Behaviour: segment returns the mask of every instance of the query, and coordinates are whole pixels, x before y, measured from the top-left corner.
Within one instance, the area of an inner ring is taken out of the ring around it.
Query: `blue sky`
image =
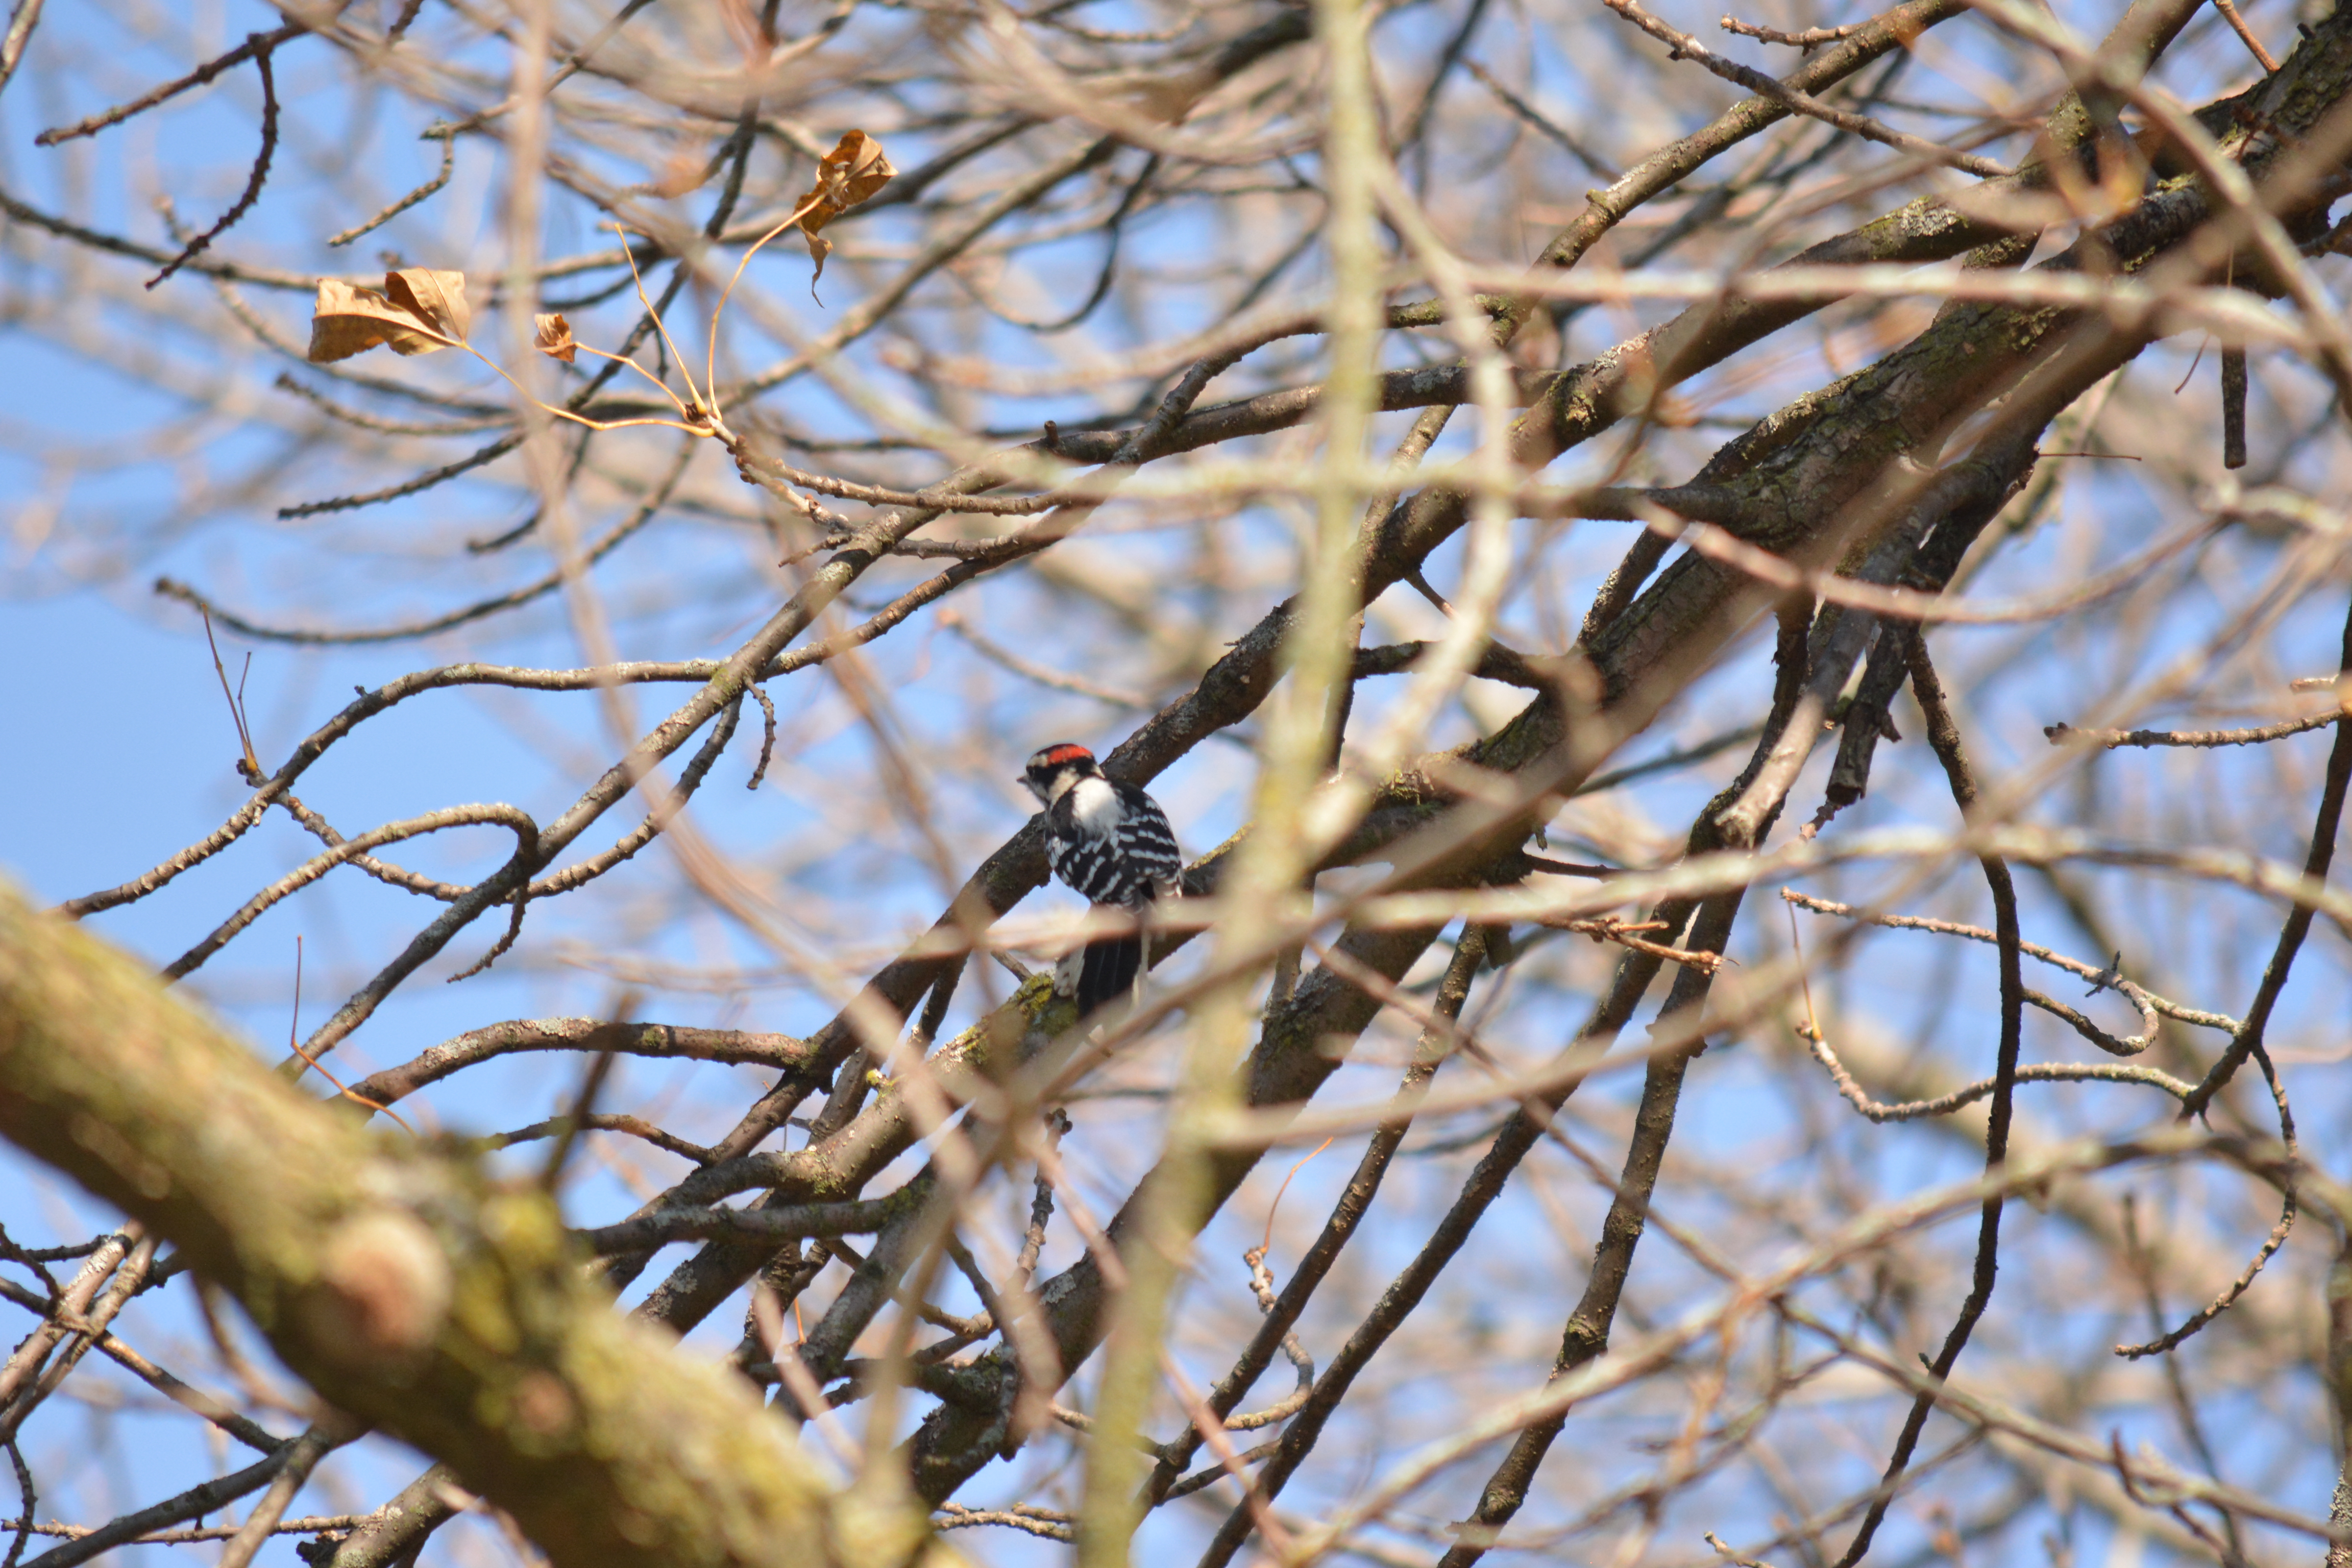
[[[214,348],[212,291],[190,275],[163,285],[191,323],[144,316],[152,358],[74,347],[128,307],[17,260],[2,285],[0,658],[15,674],[0,708],[18,763],[0,776],[0,866],[47,902],[122,881],[209,832],[242,802],[233,724],[196,616],[149,588],[169,574],[266,619],[388,626],[531,580],[548,568],[544,550],[467,553],[529,510],[515,465],[386,509],[286,522],[277,507],[383,480],[343,472],[269,387],[285,363],[247,342]],[[740,931],[694,907],[659,846],[583,897],[531,913],[521,945],[485,975],[446,985],[495,935],[474,930],[393,1000],[338,1058],[357,1072],[496,1018],[606,1012],[633,992],[646,1017],[801,1031],[830,1013]],[[192,219],[233,199],[258,100],[245,71],[175,110],[57,153],[33,148],[30,134],[172,73],[276,15],[236,0],[193,14],[173,47],[121,48],[131,14],[52,6],[26,71],[0,100],[0,181],[98,226],[153,237],[146,194],[168,187]],[[876,959],[937,912],[940,892],[911,829],[843,830],[872,818],[873,748],[837,682],[813,672],[783,682],[781,764],[755,795],[753,713],[694,807],[703,831],[850,952]],[[2011,777],[2048,761],[2040,726],[2093,716],[2104,700],[2203,649],[2277,558],[2277,541],[2241,531],[2187,553],[2164,585],[2073,626],[1953,629],[1937,635],[1988,775]],[[544,821],[573,798],[608,753],[592,698],[458,689],[418,698],[341,742],[299,789],[344,831],[462,801],[512,800]],[[1108,749],[1137,716],[984,667],[929,612],[874,650],[873,669],[909,743],[959,786],[935,802],[960,874],[1027,815],[1009,773],[1031,745],[1069,735]],[[428,173],[438,154],[398,99],[329,92],[341,68],[315,47],[281,57],[290,128],[265,201],[221,249],[305,268],[366,268],[375,258],[325,250],[320,237]],[[307,1033],[433,913],[416,898],[342,871],[270,913],[184,987],[275,1055],[291,1026]],[[2299,860],[2326,736],[2242,754],[2114,753],[2055,785],[2053,811],[2098,796],[2119,821]],[[722,518],[673,515],[625,545],[598,572],[625,657],[712,657],[733,646],[788,587],[764,536]],[[332,714],[353,688],[460,657],[567,667],[583,657],[557,598],[416,645],[306,648],[220,637],[266,766]],[[2188,1001],[2242,1010],[2276,921],[2261,900],[2210,886],[2081,870],[2127,950]],[[41,1512],[91,1521],[223,1468],[179,1422],[95,1405],[48,1421],[30,1458],[48,1486]],[[1997,558],[1976,592],[2029,595],[2130,557],[2189,520],[2176,493],[2114,461],[2074,468],[2052,520]],[[1823,1003],[1980,1061],[1983,1022],[1949,1000],[1986,994],[1990,953],[1889,935],[1822,988]],[[958,603],[999,642],[1109,685],[1147,679],[1113,617],[1038,573],[993,579]],[[1533,1199],[1515,1195],[1470,1254],[1521,1386],[1581,1260]],[[95,928],[161,963],[314,847],[281,814],[235,848]],[[1808,1134],[1761,1052],[1725,1050],[1686,1110],[1689,1137],[1754,1159],[1759,1180],[1801,1182]],[[2343,1124],[2344,939],[2322,922],[2275,1030],[2307,1127]],[[2299,601],[2200,694],[2146,721],[2280,702],[2272,676],[2331,669],[2342,597],[2334,586]],[[494,175],[470,142],[447,193],[358,248],[480,269],[495,250]],[[420,1098],[419,1121],[480,1131],[524,1125],[569,1102],[575,1063],[516,1058]],[[1573,621],[1625,540],[1622,525],[1587,523],[1551,538],[1505,624],[1521,647]],[[668,1109],[684,1136],[715,1135],[762,1085],[749,1070],[628,1064],[613,1094]],[[1195,853],[1239,824],[1252,775],[1245,746],[1209,743],[1156,784]],[[1769,679],[1752,636],[1627,755],[1646,757],[1745,721]],[[1190,568],[1190,535],[1139,507],[1068,552],[1084,568],[1163,587]],[[846,248],[810,302],[797,250],[763,261],[771,291],[811,322],[839,319],[909,232],[877,224],[868,257]],[[85,1235],[100,1211],[38,1169],[0,1159],[0,1209],[26,1246]],[[1411,1253],[1458,1173],[1433,1163],[1398,1174],[1399,1225],[1369,1236],[1350,1264],[1371,1289]],[[1481,46],[1501,62],[1519,38],[1543,98],[1610,123],[1609,74],[1528,27]],[[1876,789],[1839,827],[1950,819],[1924,746],[1887,749]],[[2321,1466],[2278,1437],[2295,1424],[2250,1407],[2223,1441],[2238,1474],[2273,1478],[2307,1509]],[[295,1511],[363,1510],[409,1477],[414,1458],[377,1441],[336,1460]],[[2202,22],[2168,63],[2167,85],[2190,100],[2243,79],[2227,35]],[[1900,1189],[1963,1173],[1967,1153],[1906,1131],[1874,1142],[1875,1176]],[[480,876],[508,852],[504,833],[474,828],[408,846],[403,862],[456,880]],[[1148,1120],[1102,1123],[1091,1199],[1108,1207],[1154,1143]],[[1696,393],[1728,420],[1759,416],[1815,369],[1810,361],[1741,389],[1739,362]],[[1531,985],[1510,1036],[1529,1050],[1554,1047],[1583,1005],[1571,985]],[[1652,825],[1673,833],[1739,763],[1738,752],[1643,795]],[[2028,935],[2100,961],[2048,883],[2026,876]],[[1181,590],[1203,650],[1245,627],[1267,602]],[[627,1163],[583,1163],[567,1199],[583,1216],[633,1205]],[[2036,1105],[2058,1129],[2106,1128],[2155,1113],[2062,1090]],[[2266,363],[2264,439],[2313,412],[2311,379]],[[1292,521],[1268,507],[1236,522],[1234,545],[1272,580]],[[189,1365],[212,1366],[193,1316],[166,1303],[141,1329]],[[848,430],[852,415],[805,381],[772,402],[806,430]],[[486,374],[376,354],[370,374],[499,394]],[[1038,260],[1046,286],[1086,287],[1100,242],[1078,233]],[[1988,66],[1958,44],[1906,89],[1948,101]],[[1303,1170],[1286,1202],[1307,1213],[1332,1200],[1352,1158],[1335,1151]],[[1785,942],[1785,918],[1759,889],[1734,952],[1758,961]],[[1017,428],[1090,406],[1076,395],[985,404],[986,421]],[[2135,396],[2162,397],[2196,349],[2178,342],[2126,373]],[[1982,892],[1964,869],[1919,894],[1920,908],[1982,919]],[[1222,1260],[1252,1239],[1271,1186],[1214,1228],[1205,1249]],[[1174,250],[1219,237],[1181,207],[1156,216],[1144,242]],[[1453,1407],[1407,1379],[1393,1397],[1400,1434]],[[2281,466],[2323,493],[2342,465],[2333,441]],[[240,387],[250,418],[199,418],[193,397],[220,381]],[[851,597],[866,610],[917,579],[915,567],[878,572]],[[254,305],[299,337],[307,300],[253,289]],[[1138,333],[1164,338],[1201,323],[1182,292]],[[1605,347],[1627,323],[1596,310],[1571,329],[1579,349]],[[1668,468],[1728,432],[1662,437]],[[1334,1091],[1382,1093],[1386,1065],[1343,1073]],[[1407,15],[1394,32],[1402,54],[1445,29]],[[589,243],[575,209],[551,222],[550,247]],[[625,321],[625,301],[579,312],[583,335]],[[1661,1246],[1643,1258],[1664,1282],[1696,1278]],[[2054,1055],[2079,1044],[2042,1018],[2028,1041]],[[721,1350],[738,1332],[730,1307],[696,1342]],[[1025,339],[984,329],[959,352],[982,354]],[[1600,473],[1599,451],[1560,464],[1561,483]],[[1406,626],[1427,607],[1400,590],[1384,609]],[[2186,1179],[2163,1190],[2192,1210],[2210,1191]],[[1439,585],[1458,580],[1458,545],[1431,562]],[[1636,1086],[1626,1074],[1593,1098],[1622,1109]],[[2210,404],[2210,356],[2182,404]],[[858,366],[885,385],[898,370],[877,351]],[[1860,871],[1821,889],[1844,895],[1879,885]],[[1003,984],[976,978],[953,1017]],[[2021,1250],[2053,1233],[2021,1214]],[[121,286],[133,263],[83,261]],[[494,1552],[487,1528],[449,1560]],[[2223,1228],[2244,1232],[2242,1197],[2229,1196]],[[648,722],[671,688],[637,694]],[[1797,796],[1817,799],[1824,753]],[[593,537],[618,503],[581,520]],[[1562,163],[1561,194],[1589,178]]]

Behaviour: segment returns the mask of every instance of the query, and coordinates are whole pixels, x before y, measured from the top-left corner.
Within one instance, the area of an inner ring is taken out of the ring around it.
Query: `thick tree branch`
[[[803,1458],[742,1384],[618,1317],[585,1277],[551,1203],[537,1189],[501,1188],[458,1163],[359,1131],[261,1067],[247,1048],[172,997],[133,960],[0,889],[0,1134],[136,1216],[237,1298],[280,1357],[337,1406],[446,1460],[464,1484],[504,1506],[559,1564],[764,1564],[785,1540],[817,1558],[867,1563],[898,1559],[921,1542],[919,1521],[835,1510]]]

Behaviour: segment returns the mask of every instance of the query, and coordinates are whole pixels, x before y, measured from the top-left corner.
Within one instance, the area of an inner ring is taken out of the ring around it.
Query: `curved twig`
[[[552,669],[463,663],[413,672],[361,695],[299,745],[288,762],[215,831],[127,882],[63,902],[58,911],[74,920],[142,899],[236,841],[333,745],[368,720],[415,696],[437,689],[482,685],[545,691],[593,690],[604,686],[648,683],[705,683],[725,668],[725,660],[701,659],[675,661],[635,661],[585,668]],[[454,900],[471,891],[436,883],[412,889]]]
[[[522,586],[422,621],[394,626],[360,630],[318,630],[270,626],[239,616],[217,605],[192,586],[170,578],[158,579],[156,593],[191,604],[242,634],[259,640],[313,646],[372,645],[425,637],[530,604],[559,589],[566,580],[566,570],[560,569]],[[588,548],[579,562],[581,570],[594,566],[645,527],[669,500],[690,462],[700,438],[690,437],[681,443],[675,458],[646,498],[623,521]]]
[[[806,1042],[785,1035],[580,1018],[506,1021],[459,1035],[427,1049],[408,1062],[375,1073],[353,1085],[353,1092],[381,1104],[391,1105],[445,1078],[498,1057],[519,1052],[549,1051],[609,1052],[649,1058],[687,1059],[770,1068],[794,1079],[812,1079],[823,1066]]]
[[[2278,1178],[2283,1194],[2280,1218],[2240,1274],[2208,1303],[2174,1330],[2148,1342],[2115,1346],[2116,1353],[2129,1360],[2169,1352],[2225,1311],[2242,1297],[2291,1233],[2298,1213],[2299,1200],[2296,1173],[2302,1163],[2287,1094],[2266,1049],[2256,1043],[2252,1051],[2263,1071],[2279,1115],[2285,1154]],[[2193,1100],[2194,1089],[2183,1101]]]
[[[370,218],[327,239],[329,247],[340,247],[354,241],[432,196],[449,183],[454,169],[455,127],[445,125],[429,126],[420,136],[420,140],[440,140],[443,148],[440,170],[434,177],[391,203]]]
[[[1992,1094],[1998,1081],[1989,1078],[1929,1100],[1890,1103],[1873,1100],[1853,1077],[1822,1035],[1810,1026],[1800,1024],[1795,1032],[1808,1043],[1813,1056],[1828,1072],[1839,1093],[1866,1119],[1878,1123],[1904,1121],[1950,1114]],[[2050,1063],[2020,1066],[2015,1076],[2016,1082],[2135,1082],[2155,1087],[2179,1100],[2184,1100],[2193,1086],[2153,1068],[2098,1063],[2083,1064]]]
[[[2192,1008],[2154,994],[2123,977],[2107,978],[2105,986],[2123,994],[2141,1012],[2144,1034],[2115,1043],[2130,1048],[2117,1050],[2112,1044],[2101,1046],[2119,1055],[2136,1055],[2154,1038],[2156,1016],[2235,1035],[2241,1026],[2238,1021],[2222,1015]],[[1780,893],[1785,901],[1813,912],[1842,917],[1885,928],[1919,930],[1990,943],[1998,939],[1985,928],[1922,917],[1887,915],[1784,889]],[[2095,983],[2106,975],[2102,969],[2032,942],[2020,942],[2021,952]],[[2036,1003],[2063,1018],[2068,1012],[2044,997]],[[2028,992],[2028,1000],[2034,1000],[2039,994]]]
[[[512,830],[522,846],[535,845],[540,830],[535,821],[519,807],[499,802],[447,807],[380,826],[318,855],[261,890],[219,926],[162,971],[164,979],[175,981],[194,970],[273,905],[368,849],[423,834],[467,826],[499,826]]]
[[[184,76],[154,89],[134,100],[68,126],[42,131],[34,139],[36,146],[47,147],[98,132],[154,107],[188,89],[205,84],[248,58],[265,58],[273,48],[310,30],[305,25],[289,22],[268,33],[253,33],[241,44]]]
[[[289,34],[308,30],[296,24],[289,24],[273,33],[252,33],[247,40],[261,85],[260,144],[247,184],[237,199],[212,226],[194,236],[142,286],[151,291],[207,249],[214,239],[239,221],[257,202],[268,174],[277,146],[279,110],[271,62],[273,49]]]

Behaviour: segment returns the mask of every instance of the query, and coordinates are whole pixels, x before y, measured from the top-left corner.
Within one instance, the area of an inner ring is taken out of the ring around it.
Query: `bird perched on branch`
[[[1173,896],[1181,869],[1181,858],[1168,816],[1142,789],[1108,777],[1090,751],[1076,743],[1063,742],[1044,747],[1030,757],[1021,781],[1045,806],[1047,860],[1056,877],[1098,909],[1114,909],[1139,917],[1160,898]],[[1090,940],[1064,960],[1055,974],[1056,994],[1076,995],[1081,1016],[1139,986],[1145,956],[1143,932],[1133,931]]]

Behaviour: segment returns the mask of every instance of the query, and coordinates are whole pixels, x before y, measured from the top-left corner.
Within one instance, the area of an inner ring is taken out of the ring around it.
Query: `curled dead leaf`
[[[844,133],[835,148],[820,161],[815,184],[794,205],[809,209],[798,219],[815,267],[813,288],[833,247],[819,232],[830,222],[877,194],[897,173],[877,141],[860,129]]]
[[[310,363],[333,363],[383,344],[405,356],[425,353],[465,342],[471,325],[463,274],[456,270],[408,268],[387,272],[383,290],[326,278],[320,280],[308,356]]]
[[[575,362],[577,346],[568,321],[561,312],[535,314],[536,339],[535,345],[540,352],[567,363]]]
[[[469,336],[471,310],[466,299],[464,275],[460,271],[423,268],[405,268],[387,273],[385,291],[392,300],[422,320],[443,336],[462,342]]]

